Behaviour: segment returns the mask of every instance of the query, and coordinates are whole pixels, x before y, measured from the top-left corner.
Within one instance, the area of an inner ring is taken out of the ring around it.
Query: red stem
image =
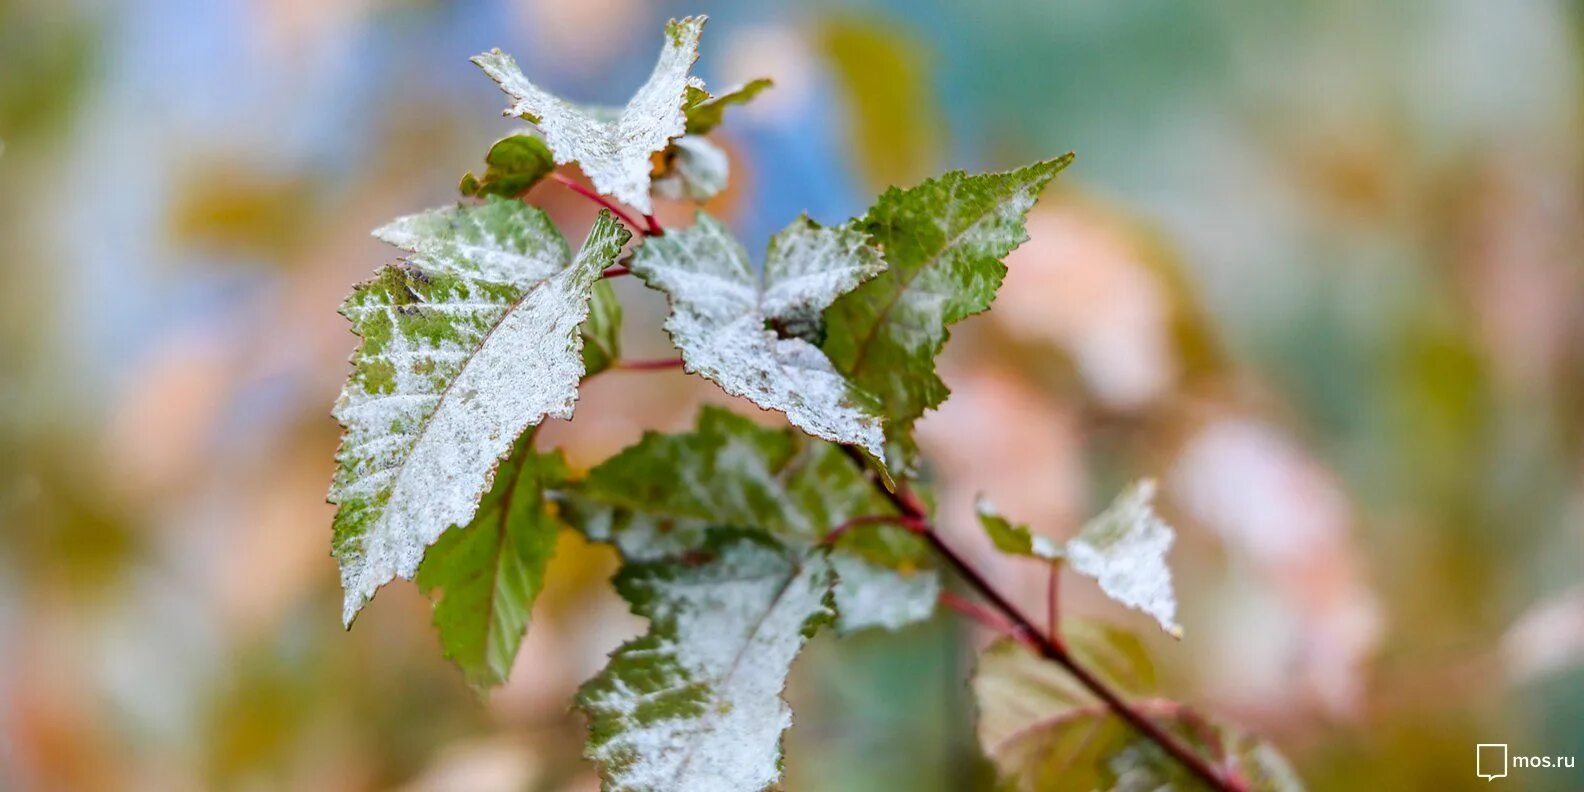
[[[850,529],[857,526],[879,524],[893,524],[900,525],[915,533],[922,533],[928,526],[915,518],[903,515],[878,514],[853,517],[839,524],[830,530],[823,539],[824,544],[832,544]]]
[[[662,236],[664,231],[653,214],[644,214],[643,216],[646,226],[644,233],[649,236]]]
[[[614,364],[614,368],[622,370],[659,370],[680,367],[684,365],[684,361],[678,357],[674,359],[632,360],[619,360]]]
[[[631,274],[630,268],[624,265],[612,265],[601,272],[601,277],[606,278],[610,278],[623,276]]]
[[[1060,646],[1062,645],[1059,630],[1060,613],[1059,608],[1059,574],[1060,566],[1059,562],[1050,564],[1047,586],[1047,613],[1046,636],[1051,642]]]
[[[648,223],[641,223],[628,212],[604,196],[584,185],[558,172],[552,172],[550,178],[578,194],[607,209],[626,224],[643,235],[654,236],[659,234],[658,226],[650,216],[644,216]]]
[[[962,598],[950,592],[942,591],[938,598],[941,605],[959,613],[992,630],[1019,640],[1025,640],[1017,628],[1003,617],[974,602]]]
[[[1146,738],[1158,745],[1187,769],[1211,787],[1222,792],[1246,792],[1246,784],[1239,779],[1227,777],[1189,747],[1156,724],[1070,654],[1064,646],[1037,630],[1029,619],[984,578],[976,568],[944,542],[934,526],[928,523],[925,510],[903,481],[894,492],[888,489],[876,478],[874,483],[881,494],[889,499],[903,515],[924,524],[922,535],[937,554],[951,566],[966,583],[1008,618],[1025,643],[1044,657],[1062,667],[1120,718]],[[854,449],[848,453],[862,459],[861,455]]]

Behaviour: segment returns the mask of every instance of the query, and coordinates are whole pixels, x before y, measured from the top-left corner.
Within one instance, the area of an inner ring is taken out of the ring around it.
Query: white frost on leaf
[[[627,565],[616,584],[635,612],[650,619],[650,632],[618,649],[604,671],[580,690],[577,703],[591,716],[591,736],[585,753],[600,765],[607,789],[727,792],[768,789],[780,778],[782,732],[791,725],[791,710],[781,696],[792,661],[815,629],[833,618],[830,591],[834,577],[823,553],[791,554],[769,540],[743,534],[710,544],[705,561],[683,559]]]
[[[797,328],[819,320],[820,312],[838,297],[885,270],[880,251],[868,244],[865,232],[851,225],[826,229],[803,216],[771,239],[762,277],[755,273],[743,248],[718,221],[700,211],[695,225],[647,240],[634,259],[632,269],[644,282],[669,294],[672,309],[665,326],[690,371],[700,373],[731,393],[748,399],[761,407],[784,412],[791,423],[812,435],[831,441],[859,445],[878,459],[885,459],[882,420],[855,397],[855,390],[817,346],[798,336],[781,337],[769,325]]]
[[[1144,479],[1123,491],[1108,509],[1087,522],[1077,534],[1062,546],[1022,525],[1008,522],[983,495],[975,502],[981,526],[998,550],[1005,553],[1034,558],[1053,564],[1065,562],[1075,571],[1096,580],[1103,592],[1113,600],[1154,617],[1166,632],[1180,639],[1183,630],[1175,623],[1176,603],[1166,556],[1175,537],[1171,528],[1157,516],[1151,505],[1157,488],[1154,480]]]
[[[1003,552],[1032,557],[1051,562],[1061,561],[1064,556],[1063,550],[1048,537],[1034,533],[1025,525],[1012,523],[1003,517],[987,497],[981,494],[976,501],[976,512],[981,524],[994,545]]]
[[[729,160],[726,152],[703,136],[686,135],[675,140],[672,146],[673,154],[666,172],[653,182],[653,193],[662,198],[674,200],[685,199],[697,202],[705,201],[724,190],[729,180]]]
[[[940,591],[940,577],[935,570],[917,570],[907,574],[869,562],[852,553],[833,553],[829,559],[837,574],[834,596],[838,615],[837,630],[843,635],[875,627],[893,630],[928,619],[933,613]]]
[[[665,33],[665,43],[652,74],[623,107],[611,112],[576,105],[549,93],[528,80],[512,57],[496,49],[471,58],[515,101],[503,114],[525,117],[540,129],[558,164],[576,161],[600,193],[612,196],[646,214],[650,212],[650,154],[662,150],[685,131],[684,99],[687,88],[698,83],[688,73],[698,54],[698,44],[706,16],[694,16],[668,22]]]
[[[1095,579],[1102,590],[1113,600],[1152,616],[1169,635],[1180,638],[1183,630],[1175,621],[1177,606],[1166,556],[1174,540],[1174,532],[1154,511],[1152,504],[1156,489],[1154,480],[1144,479],[1123,491],[1108,509],[1086,523],[1077,535],[1066,543],[1065,550],[1068,562],[1075,571]]]
[[[411,579],[429,546],[449,527],[468,524],[492,481],[497,464],[523,430],[550,416],[570,418],[584,368],[579,327],[587,314],[591,289],[603,268],[613,262],[629,234],[603,212],[577,257],[569,266],[567,245],[542,212],[514,201],[491,198],[486,204],[445,208],[403,218],[375,232],[376,236],[409,251],[407,264],[386,266],[374,279],[358,286],[341,309],[364,339],[352,360],[354,369],[332,413],[346,427],[328,500],[338,505],[334,543],[345,593],[344,619],[348,624],[375,590],[398,575]]]

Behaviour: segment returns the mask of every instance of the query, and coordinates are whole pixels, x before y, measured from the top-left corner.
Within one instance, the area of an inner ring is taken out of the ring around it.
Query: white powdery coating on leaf
[[[769,320],[795,321],[815,317],[835,299],[883,270],[885,264],[862,232],[853,227],[823,228],[803,217],[772,238],[762,281],[754,275],[744,250],[718,221],[700,212],[696,225],[648,240],[633,261],[633,272],[671,297],[672,312],[664,325],[689,369],[713,380],[728,392],[748,399],[761,407],[784,412],[791,423],[812,435],[832,441],[859,445],[877,458],[884,459],[882,420],[853,399],[850,385],[818,347],[800,338],[781,338],[765,327]]]
[[[724,190],[729,180],[729,160],[725,151],[704,137],[697,135],[685,135],[672,142],[675,156],[667,173],[654,181],[653,192],[659,197],[673,200],[686,199],[698,202],[705,201]]]
[[[1021,554],[1051,562],[1063,560],[1063,550],[1054,542],[1044,535],[1033,533],[1026,525],[1015,525],[1002,516],[987,496],[981,494],[976,499],[975,508],[982,525],[998,548],[1005,552],[1015,552],[1002,544],[1012,539],[1026,546],[1016,551]]]
[[[504,115],[533,117],[559,165],[576,161],[601,193],[610,195],[646,214],[650,212],[650,154],[662,150],[685,130],[684,97],[690,78],[688,72],[697,57],[699,40],[706,18],[700,15],[668,23],[664,47],[649,79],[613,117],[572,104],[536,86],[525,77],[513,58],[497,49],[472,58],[515,102]]]
[[[504,215],[517,211],[508,204],[492,202],[463,210],[453,207],[431,210],[399,218],[373,232],[378,239],[413,254],[427,268],[494,283],[527,286],[547,278],[564,268],[570,254],[565,241],[559,234],[548,233],[549,225],[519,224],[506,228]],[[516,238],[504,237],[510,231]]]
[[[850,553],[833,553],[830,560],[838,576],[834,594],[838,615],[838,632],[844,635],[873,627],[894,630],[927,619],[933,614],[940,590],[940,579],[936,570],[919,570],[909,574],[874,564]]]
[[[781,696],[792,661],[804,645],[811,620],[829,617],[832,573],[822,553],[807,554],[797,567],[780,551],[755,542],[741,541],[726,545],[717,559],[695,568],[642,581],[656,644],[622,648],[597,683],[610,683],[581,701],[600,721],[617,721],[623,726],[608,742],[590,747],[589,756],[607,767],[607,789],[729,792],[766,789],[780,778],[781,733],[792,724],[791,710]],[[702,686],[701,712],[678,718],[642,712],[644,705],[689,686]],[[647,666],[674,665],[683,673],[667,677],[646,666],[625,675],[622,663],[636,656]],[[672,681],[672,687],[645,686],[658,678]]]
[[[1173,637],[1182,637],[1182,628],[1175,623],[1176,603],[1166,556],[1174,539],[1174,531],[1153,511],[1152,504],[1156,489],[1155,481],[1145,479],[1125,490],[1106,511],[1089,521],[1078,534],[1066,544],[1067,559],[1074,570],[1095,579],[1106,594],[1118,602],[1149,614]]]
[[[398,575],[411,579],[428,548],[449,527],[468,524],[491,482],[497,465],[519,433],[550,415],[570,419],[583,371],[579,326],[586,316],[593,284],[625,240],[625,232],[603,214],[575,262],[525,291],[515,303],[488,300],[422,304],[414,310],[474,314],[488,330],[458,341],[422,346],[400,332],[391,332],[389,359],[396,362],[394,393],[370,393],[349,381],[333,413],[346,426],[341,458],[378,461],[369,472],[337,479],[329,495],[333,504],[365,499],[378,502],[362,528],[357,550],[340,555],[346,624],[378,588]],[[497,283],[479,273],[502,274],[510,267],[503,248],[490,249],[487,257],[474,247],[447,248],[442,240],[416,239],[402,247],[439,251],[434,259],[413,257],[419,268],[467,275],[476,283]],[[454,376],[439,389],[431,378],[415,374],[407,363],[417,359],[450,361]],[[566,248],[557,235],[527,242],[529,250]],[[439,212],[465,215],[496,209],[499,202]],[[388,306],[354,306],[350,310],[396,310]],[[529,258],[520,272],[532,273],[539,262]],[[416,427],[416,431],[397,431],[396,427]]]

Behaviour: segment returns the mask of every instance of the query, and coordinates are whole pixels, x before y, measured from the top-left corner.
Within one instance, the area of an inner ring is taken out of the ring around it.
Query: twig
[[[937,554],[951,566],[965,582],[1010,620],[1032,649],[1063,668],[1118,716],[1146,738],[1155,743],[1197,777],[1219,792],[1246,792],[1246,785],[1241,779],[1224,775],[1191,748],[1153,722],[1148,716],[1125,700],[1094,673],[1074,658],[1065,647],[1034,627],[1032,622],[983,577],[975,567],[944,542],[935,527],[930,523],[923,507],[904,482],[899,481],[894,491],[887,489],[877,476],[871,482],[904,515],[924,524],[921,534]],[[863,466],[863,455],[856,449],[843,446]]]
[[[550,173],[551,179],[580,195],[607,209],[626,224],[641,234],[648,236],[658,235],[658,226],[647,216],[648,223],[641,223],[628,212],[604,196],[584,185],[558,172]]]
[[[958,613],[994,631],[1027,643],[1026,639],[1016,626],[1000,615],[978,604],[960,597],[950,592],[942,591],[937,599],[941,605]]]
[[[831,529],[822,540],[827,544],[832,544],[836,541],[850,529],[857,526],[879,524],[892,524],[899,525],[915,533],[921,533],[928,528],[923,522],[915,518],[903,515],[867,515],[850,518]]]
[[[614,369],[627,370],[659,370],[680,367],[684,365],[684,361],[679,358],[669,358],[667,359],[637,360],[618,360],[613,365]]]
[[[1047,605],[1046,636],[1049,641],[1059,646],[1063,645],[1059,630],[1060,617],[1059,602],[1059,580],[1060,564],[1059,561],[1050,564],[1047,585]]]

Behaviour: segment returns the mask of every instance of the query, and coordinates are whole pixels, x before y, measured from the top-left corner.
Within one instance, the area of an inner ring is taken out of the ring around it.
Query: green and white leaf
[[[1041,559],[1053,563],[1065,561],[1072,570],[1096,580],[1103,592],[1113,600],[1152,616],[1168,634],[1180,639],[1183,630],[1175,621],[1177,605],[1166,557],[1174,540],[1174,531],[1154,512],[1152,504],[1156,488],[1154,480],[1143,479],[1121,492],[1109,508],[1086,523],[1075,536],[1060,547],[1046,537],[1032,533],[1026,525],[1010,523],[982,496],[976,504],[980,522],[994,545],[1002,552]]]
[[[491,146],[486,155],[486,171],[481,178],[470,172],[464,175],[458,189],[464,196],[477,197],[496,195],[510,198],[521,194],[553,171],[555,166],[553,155],[541,139],[529,134],[515,134],[499,140]]]
[[[1063,550],[1047,537],[1034,534],[1026,524],[1013,524],[1000,514],[988,499],[982,495],[976,500],[976,510],[980,523],[996,548],[1005,553],[1036,558],[1051,562],[1060,561],[1064,555]]]
[[[792,661],[819,626],[829,623],[834,615],[830,590],[835,577],[823,553],[792,553],[760,533],[716,531],[697,554],[686,558],[627,564],[616,578],[617,591],[632,604],[633,612],[650,620],[649,633],[618,648],[605,670],[581,689],[576,702],[590,717],[590,738],[585,754],[599,765],[607,790],[763,790],[780,779],[783,731],[791,725],[791,710],[781,696]]]
[[[704,135],[723,122],[725,109],[731,105],[745,104],[773,85],[772,79],[758,78],[713,96],[700,85],[688,86],[684,109],[686,120],[686,131],[688,135]]]
[[[435,607],[434,618],[445,653],[462,668],[469,683],[481,689],[506,681],[528,626],[534,602],[542,588],[546,566],[553,553],[560,524],[545,498],[546,491],[564,482],[569,474],[560,453],[538,454],[533,449],[533,428],[523,433],[509,457],[501,463],[494,482],[470,524],[444,532],[425,557],[415,580],[426,595],[438,588],[443,592]]]
[[[1075,537],[1066,542],[1065,552],[1069,566],[1075,571],[1094,579],[1111,599],[1152,616],[1168,634],[1180,639],[1183,630],[1175,621],[1177,605],[1166,557],[1174,540],[1174,532],[1155,512],[1152,505],[1157,486],[1153,480],[1144,479],[1124,490],[1107,510],[1087,522]]]
[[[695,225],[648,240],[635,256],[630,268],[648,284],[669,294],[672,312],[664,324],[690,371],[702,374],[732,394],[746,398],[763,408],[784,412],[792,424],[817,437],[858,446],[883,459],[882,422],[817,347],[801,337],[780,337],[769,325],[806,323],[839,296],[884,271],[879,251],[867,244],[864,233],[852,227],[824,228],[803,216],[771,239],[762,277],[754,272],[744,249],[719,222],[700,211]]]
[[[409,252],[406,263],[386,266],[373,279],[357,286],[341,308],[363,340],[352,359],[353,370],[332,414],[346,427],[328,500],[337,505],[333,543],[345,591],[344,620],[348,623],[379,587],[396,576],[412,578],[428,546],[451,526],[469,524],[494,477],[496,464],[523,431],[550,416],[570,418],[584,367],[578,329],[586,316],[591,287],[630,235],[603,212],[577,257],[569,265],[567,245],[542,211],[493,196],[481,205],[444,208],[406,217],[376,231],[374,235]]]
[[[576,105],[543,90],[525,77],[513,58],[497,49],[476,56],[471,60],[487,73],[514,102],[503,114],[524,117],[539,128],[558,165],[577,161],[597,190],[645,213],[650,213],[650,154],[664,150],[672,139],[685,133],[686,119],[683,109],[688,87],[700,84],[688,73],[698,54],[698,44],[706,18],[698,16],[667,22],[664,45],[654,70],[625,106],[614,112]]]
[[[933,615],[941,588],[940,577],[932,570],[917,570],[905,572],[867,560],[859,554],[839,551],[831,554],[830,559],[838,580],[834,590],[838,621],[838,632],[844,635],[875,627],[893,630],[928,619]]]
[[[593,287],[588,317],[581,330],[584,345],[582,352],[587,376],[591,376],[607,369],[620,358],[620,332],[622,317],[622,306],[609,281],[601,278]]]
[[[886,272],[839,299],[824,312],[826,335],[822,348],[839,373],[879,400],[886,429],[887,454],[874,454],[895,471],[909,473],[915,469],[916,449],[911,433],[913,422],[945,400],[949,392],[935,372],[935,359],[949,336],[948,325],[988,308],[1006,272],[1000,260],[1026,239],[1025,216],[1046,184],[1073,159],[1068,155],[1009,172],[978,175],[953,172],[905,190],[893,188],[885,192],[861,220],[872,241],[885,251]]]
[[[1111,713],[1101,701],[1079,685],[1066,671],[1013,640],[1001,639],[982,651],[971,685],[979,712],[978,733],[980,744],[999,774],[1002,788],[1040,792],[1050,789],[1158,790],[1198,790],[1206,788],[1185,769]],[[1216,765],[1234,767],[1256,792],[1292,792],[1303,787],[1274,746],[1224,725],[1214,724],[1174,702],[1156,698],[1154,673],[1140,643],[1124,632],[1079,621],[1064,633],[1069,651],[1139,709]]]
[[[564,512],[568,521],[593,540],[613,542],[628,562],[682,555],[702,545],[708,525],[735,525],[762,530],[795,551],[816,549],[833,528],[856,516],[894,513],[894,508],[839,449],[792,431],[761,427],[746,418],[717,407],[705,407],[693,433],[667,435],[649,432],[638,442],[595,467],[566,499]],[[869,526],[846,531],[831,554],[840,576],[836,594],[842,633],[874,625],[894,627],[932,615],[940,585],[937,571],[928,567],[929,549],[914,536],[892,526]]]
[[[704,137],[685,134],[673,142],[667,154],[667,164],[663,173],[653,181],[654,195],[665,199],[703,202],[725,190],[729,179],[729,160],[725,151]]]

